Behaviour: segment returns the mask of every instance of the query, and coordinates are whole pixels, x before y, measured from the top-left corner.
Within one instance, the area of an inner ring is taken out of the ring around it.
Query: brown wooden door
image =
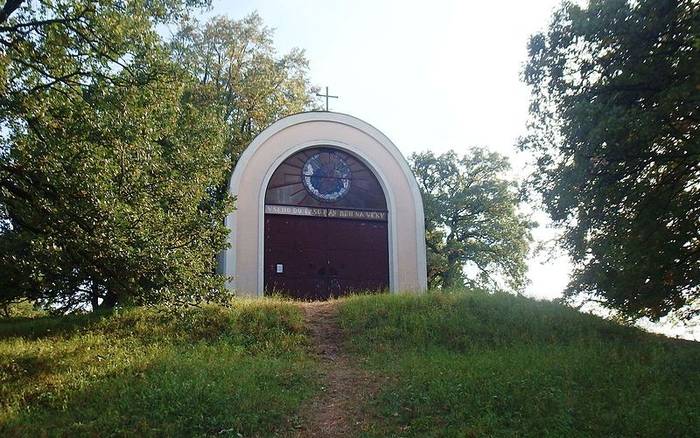
[[[299,299],[326,299],[332,296],[340,296],[356,291],[380,291],[389,288],[387,222],[266,214],[265,219],[265,235],[264,274],[266,293],[276,292]]]

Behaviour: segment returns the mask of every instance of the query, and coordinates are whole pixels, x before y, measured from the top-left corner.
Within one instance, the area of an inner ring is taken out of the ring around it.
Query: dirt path
[[[368,419],[362,411],[365,402],[375,394],[379,386],[378,380],[371,374],[359,367],[351,356],[344,352],[342,346],[342,334],[338,323],[337,302],[332,301],[299,304],[304,311],[306,322],[311,331],[316,350],[321,362],[321,378],[322,390],[319,395],[304,404],[300,412],[301,426],[297,433],[297,437],[341,437],[352,436],[364,428]]]

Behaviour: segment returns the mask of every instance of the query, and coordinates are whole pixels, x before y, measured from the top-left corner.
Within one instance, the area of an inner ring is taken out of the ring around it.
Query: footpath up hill
[[[515,436],[694,436],[700,428],[700,344],[653,335],[554,304],[507,295],[465,292],[419,296],[364,295],[318,304],[305,304],[273,299],[255,301],[235,300],[231,306],[173,311],[156,308],[125,309],[105,314],[60,317],[38,316],[0,320],[0,436]]]

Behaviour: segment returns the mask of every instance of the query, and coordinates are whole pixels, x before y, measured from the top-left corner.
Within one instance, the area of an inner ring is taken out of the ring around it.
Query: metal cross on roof
[[[326,103],[325,107],[325,111],[329,111],[329,98],[339,98],[339,96],[329,95],[329,88],[327,85],[325,88],[325,94],[317,93],[315,94],[320,97],[325,97],[325,103]]]

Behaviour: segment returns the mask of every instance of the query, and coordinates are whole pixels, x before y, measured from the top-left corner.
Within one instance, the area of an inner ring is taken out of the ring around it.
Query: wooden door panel
[[[326,251],[318,249],[302,249],[279,247],[265,248],[265,271],[271,274],[277,274],[276,277],[295,278],[312,278],[318,274],[320,270],[327,270],[327,260]],[[277,269],[277,264],[281,265],[282,272],[278,274]]]
[[[355,280],[359,281],[365,279],[374,281],[379,280],[385,281],[388,273],[383,260],[388,257],[387,251],[382,251],[383,246],[378,245],[375,251],[330,250],[328,255],[330,272],[335,276],[347,280]]]
[[[332,220],[328,232],[332,234],[332,244],[330,248],[340,250],[344,250],[365,251],[373,248],[375,243],[379,243],[386,240],[387,222],[351,220],[342,219],[340,220]]]
[[[325,250],[327,237],[324,235],[327,231],[323,224],[323,219],[311,217],[307,217],[280,215],[265,215],[265,245],[280,248],[299,248],[308,249],[313,248]]]
[[[264,277],[266,291],[276,291],[300,299],[325,299],[331,296],[339,296],[355,291],[388,289],[388,255],[387,222],[277,215],[265,215],[265,225]],[[277,264],[282,264],[284,272],[277,272]]]

